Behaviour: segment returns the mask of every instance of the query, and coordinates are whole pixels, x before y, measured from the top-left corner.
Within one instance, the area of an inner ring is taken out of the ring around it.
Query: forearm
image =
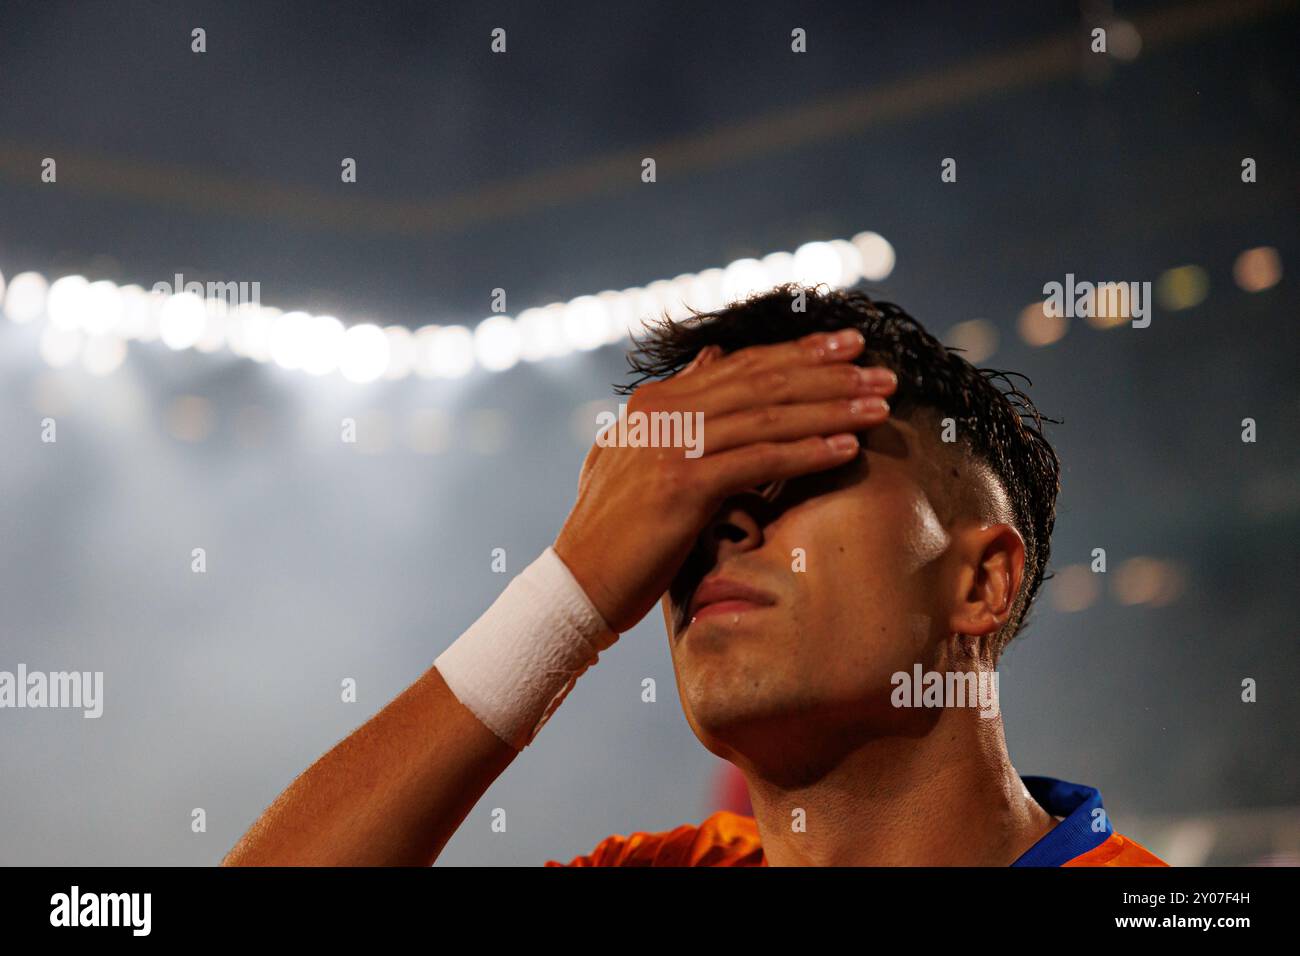
[[[430,668],[420,679],[312,765],[283,792],[225,858],[222,865],[430,865],[491,783],[502,773],[519,752],[493,734],[457,700],[436,668]]]

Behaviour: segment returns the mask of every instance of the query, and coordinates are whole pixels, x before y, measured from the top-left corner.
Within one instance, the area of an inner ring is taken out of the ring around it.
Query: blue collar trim
[[[1099,789],[1046,777],[1026,776],[1021,778],[1032,797],[1053,816],[1065,818],[1010,865],[1021,867],[1059,867],[1105,842],[1114,832],[1103,806]]]

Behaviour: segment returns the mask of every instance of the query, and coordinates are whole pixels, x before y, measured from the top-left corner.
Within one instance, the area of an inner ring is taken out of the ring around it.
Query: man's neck
[[[964,866],[1009,865],[1048,832],[1057,822],[1028,795],[1007,754],[1000,719],[985,720],[970,710],[948,710],[923,737],[893,736],[873,739],[836,760],[815,782],[804,784],[776,783],[751,767],[745,772],[768,865],[866,866]]]

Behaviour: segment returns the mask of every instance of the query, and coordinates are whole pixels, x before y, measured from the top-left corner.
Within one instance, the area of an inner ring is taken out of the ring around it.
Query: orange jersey
[[[1141,845],[1111,829],[1100,800],[1100,793],[1092,788],[1041,777],[1023,778],[1032,796],[1061,822],[1011,865],[1016,866],[1113,866],[1122,867],[1167,865]],[[601,841],[591,853],[573,859],[567,866],[585,867],[602,866],[638,867],[655,866],[766,866],[755,819],[728,811],[719,811],[696,826],[684,825],[665,832],[611,836]],[[546,866],[565,866],[557,861],[547,861]]]
[[[1109,838],[1095,848],[1061,864],[1067,867],[1162,867],[1168,865],[1140,844],[1130,838],[1118,833],[1112,833]]]
[[[758,866],[765,865],[755,820],[729,811],[720,811],[709,817],[698,826],[682,825],[670,831],[658,833],[634,833],[628,836],[613,835],[601,841],[590,854],[577,857],[567,865],[581,867],[610,866],[633,867],[656,866]],[[565,865],[555,861],[547,861],[546,866],[561,866]]]

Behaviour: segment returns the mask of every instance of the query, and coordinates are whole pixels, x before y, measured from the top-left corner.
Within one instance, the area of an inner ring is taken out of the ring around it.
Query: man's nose
[[[762,525],[757,510],[763,501],[757,500],[748,502],[737,499],[729,499],[719,510],[706,528],[703,539],[716,564],[730,554],[746,552],[761,546],[763,539]]]

